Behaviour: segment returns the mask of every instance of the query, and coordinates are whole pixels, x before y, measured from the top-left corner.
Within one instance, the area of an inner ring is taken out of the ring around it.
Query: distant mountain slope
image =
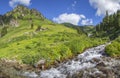
[[[84,26],[79,26],[68,23],[63,23],[63,25],[64,25],[71,28],[77,29],[77,30],[82,32],[83,33],[89,35],[87,34],[92,34],[92,32],[95,32],[95,26],[90,25],[92,26],[89,25],[87,26],[88,25]]]

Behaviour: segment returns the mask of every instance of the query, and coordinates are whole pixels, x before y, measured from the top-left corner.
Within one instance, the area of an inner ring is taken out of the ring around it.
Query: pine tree
[[[119,30],[120,26],[120,10],[118,10],[117,13],[117,27]]]
[[[1,37],[5,36],[7,33],[7,27],[3,27],[1,31]]]

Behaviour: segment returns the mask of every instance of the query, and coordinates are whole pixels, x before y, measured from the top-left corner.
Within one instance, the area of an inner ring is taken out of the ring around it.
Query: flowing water
[[[31,72],[26,72],[25,71],[24,76],[26,76],[30,78],[75,78],[72,76],[76,74],[76,73],[80,74],[78,73],[82,71],[83,75],[82,74],[82,78],[88,78],[90,77],[86,77],[85,73],[88,73],[94,75],[92,74],[98,73],[102,73],[101,70],[100,72],[96,66],[101,65],[101,66],[105,66],[109,68],[114,67],[112,66],[120,65],[120,60],[113,59],[109,57],[108,58],[104,51],[106,45],[109,45],[107,44],[104,45],[102,45],[92,48],[88,49],[81,54],[80,54],[76,57],[71,60],[68,61],[60,64],[59,66],[55,68],[51,68],[47,70],[41,71],[40,74],[37,74],[33,72],[29,73]],[[92,69],[90,70],[87,69]],[[105,77],[104,73],[103,74]]]

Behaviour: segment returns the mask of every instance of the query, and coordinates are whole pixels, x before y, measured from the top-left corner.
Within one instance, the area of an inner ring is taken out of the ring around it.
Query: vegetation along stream
[[[85,53],[80,54],[76,57],[66,62],[60,64],[58,67],[54,68],[49,68],[51,69],[41,71],[39,74],[37,74],[34,72],[25,72],[23,75],[30,78],[95,78],[99,77],[104,78],[120,78],[120,60],[114,59],[110,57],[108,57],[104,51],[106,46],[107,45],[111,43],[107,43],[107,44],[102,45],[88,49],[83,52]]]

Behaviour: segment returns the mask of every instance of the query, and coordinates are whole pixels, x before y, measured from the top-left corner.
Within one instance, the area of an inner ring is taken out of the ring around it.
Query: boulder
[[[40,69],[44,70],[46,61],[45,59],[43,59],[39,60],[34,66],[37,68],[41,68]]]

